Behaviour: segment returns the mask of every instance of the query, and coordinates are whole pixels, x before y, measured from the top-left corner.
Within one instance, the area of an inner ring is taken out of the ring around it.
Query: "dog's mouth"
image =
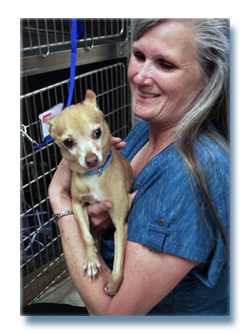
[[[98,165],[93,167],[88,168],[88,171],[93,172],[91,171],[96,171],[101,167]]]

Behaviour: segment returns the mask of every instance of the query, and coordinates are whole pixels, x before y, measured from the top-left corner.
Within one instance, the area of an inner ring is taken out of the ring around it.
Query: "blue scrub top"
[[[133,201],[132,207],[128,217],[128,240],[143,244],[153,251],[167,253],[201,262],[197,268],[192,269],[174,289],[158,304],[147,315],[229,315],[229,274],[227,250],[215,221],[208,208],[201,194],[194,177],[190,176],[194,187],[194,192],[192,189],[186,167],[175,146],[171,144],[154,157],[143,169],[137,177],[133,186],[133,191],[138,191]],[[204,172],[210,196],[213,204],[222,222],[225,232],[229,236],[229,220],[230,216],[229,185],[230,181],[229,158],[219,146],[206,135],[200,135],[196,145],[197,152]],[[142,122],[133,128],[126,139],[127,146],[120,152],[130,161],[149,139],[148,126],[147,122]],[[103,245],[101,253],[108,266],[112,268],[114,252],[113,232],[109,231],[103,238]],[[198,200],[201,210],[197,206],[196,200]],[[157,273],[156,278],[155,288],[157,288]]]

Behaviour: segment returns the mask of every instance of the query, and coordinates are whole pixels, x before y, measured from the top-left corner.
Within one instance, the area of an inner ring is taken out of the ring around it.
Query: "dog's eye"
[[[102,133],[100,128],[95,130],[94,129],[93,136],[94,138],[99,139],[101,135],[101,133]]]
[[[64,145],[69,148],[71,148],[73,145],[73,141],[71,139],[67,139],[64,141]]]

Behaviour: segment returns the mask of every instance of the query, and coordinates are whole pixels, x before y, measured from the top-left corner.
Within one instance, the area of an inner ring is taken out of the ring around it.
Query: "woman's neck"
[[[154,154],[159,152],[171,144],[174,140],[175,130],[177,128],[166,128],[154,127],[149,125],[149,133],[148,150],[150,150]]]
[[[167,129],[160,128],[158,125],[158,127],[150,126],[149,124],[149,140],[137,153],[133,158],[131,162],[131,166],[132,166],[134,172],[134,176],[137,177],[140,172],[150,160],[168,146],[174,141],[174,138],[175,128]]]

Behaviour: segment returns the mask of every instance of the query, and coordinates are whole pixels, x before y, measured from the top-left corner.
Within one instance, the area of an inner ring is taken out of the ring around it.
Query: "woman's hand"
[[[89,219],[90,226],[90,230],[93,237],[96,238],[101,235],[107,230],[113,227],[113,224],[109,214],[108,211],[112,206],[112,202],[108,201],[104,201],[97,203],[88,205],[87,207],[87,211]]]
[[[48,190],[49,197],[51,206],[54,213],[60,212],[66,210],[72,210],[71,196],[70,192],[71,184],[72,172],[68,164],[64,158],[63,158],[60,163],[53,177]]]
[[[115,147],[117,150],[125,148],[127,144],[126,142],[122,141],[122,139],[118,137],[112,137],[112,141],[115,146]]]
[[[113,206],[111,201],[103,201],[98,203],[92,204],[87,206],[87,210],[89,218],[91,233],[94,238],[95,238],[101,235],[107,230],[113,227],[113,225],[112,221],[108,212],[109,209]],[[137,192],[138,191],[136,191],[132,193],[131,201],[132,200],[133,200]]]

